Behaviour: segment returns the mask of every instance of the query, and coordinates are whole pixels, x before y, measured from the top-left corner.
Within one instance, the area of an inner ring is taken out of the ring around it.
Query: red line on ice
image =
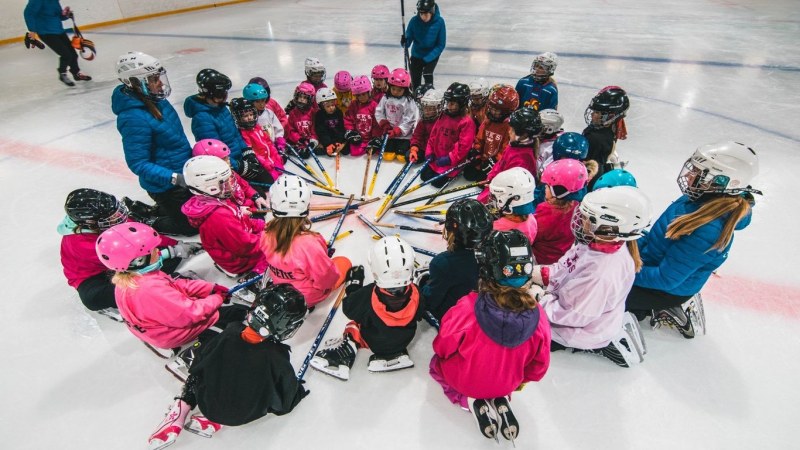
[[[135,180],[136,176],[130,171],[124,161],[91,154],[69,152],[62,149],[36,145],[18,141],[8,140],[1,140],[0,145],[0,154],[36,162],[40,162],[49,166],[62,167],[74,170],[78,170],[95,174]]]
[[[712,276],[707,283],[702,291],[704,299],[714,302],[769,314],[773,314],[788,318],[800,319],[800,288],[773,284],[754,279],[735,276],[723,275],[725,276]]]

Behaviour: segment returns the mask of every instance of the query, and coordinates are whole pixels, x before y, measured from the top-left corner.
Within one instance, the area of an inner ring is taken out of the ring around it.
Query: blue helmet
[[[598,178],[594,185],[593,190],[595,191],[603,188],[619,186],[625,186],[638,187],[635,177],[629,172],[623,169],[614,169],[604,174]]]
[[[269,94],[265,88],[258,84],[254,83],[250,83],[243,88],[242,94],[245,99],[250,101],[263,100],[269,100]]]
[[[589,145],[587,139],[581,134],[574,132],[566,132],[559,136],[553,145],[553,159],[556,160],[567,158],[580,160],[584,160],[588,155]]]

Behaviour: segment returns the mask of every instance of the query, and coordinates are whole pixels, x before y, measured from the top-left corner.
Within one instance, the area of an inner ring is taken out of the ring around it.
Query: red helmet
[[[406,88],[410,87],[410,77],[409,73],[405,70],[401,68],[397,68],[392,71],[388,81],[388,85]]]
[[[518,108],[519,104],[519,96],[515,89],[509,85],[501,85],[494,88],[489,95],[488,100],[488,107],[487,114],[492,119],[496,121],[502,121]],[[500,112],[500,117],[490,113],[492,109],[496,110]]]
[[[373,79],[387,79],[390,77],[390,73],[388,67],[384,65],[376,65],[372,70],[371,75]]]

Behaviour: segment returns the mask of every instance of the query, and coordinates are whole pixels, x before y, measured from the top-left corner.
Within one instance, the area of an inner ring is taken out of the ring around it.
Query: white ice
[[[800,354],[796,224],[796,172],[800,164],[800,46],[800,10],[796,1],[749,2],[734,0],[499,2],[442,0],[449,41],[435,74],[438,87],[479,77],[512,84],[527,73],[533,55],[544,50],[561,54],[557,75],[566,130],[582,131],[584,109],[592,95],[606,84],[620,85],[630,92],[629,138],[617,147],[659,213],[680,193],[674,181],[684,159],[699,145],[732,138],[757,149],[762,169],[755,185],[762,190],[751,227],[738,233],[729,259],[704,290],[709,334],[689,342],[670,330],[644,331],[650,350],[643,365],[626,371],[599,357],[557,353],[545,378],[513,396],[513,408],[522,424],[517,448],[798,448],[793,431],[800,418]],[[328,66],[328,81],[338,69],[365,75],[375,63],[402,67],[400,2],[303,0],[294,2],[259,1],[87,31],[98,47],[98,58],[81,66],[94,80],[70,89],[56,81],[55,54],[8,45],[1,48],[0,156],[3,266],[2,363],[0,382],[2,448],[142,448],[180,386],[157,359],[122,326],[85,310],[61,273],[56,225],[63,216],[63,200],[71,189],[89,187],[148,200],[125,165],[110,103],[116,56],[134,49],[162,58],[174,90],[169,100],[182,113],[183,98],[195,92],[194,76],[208,66],[230,75],[237,93],[251,76],[263,76],[273,84],[273,96],[284,104],[303,75],[303,58],[316,55]],[[368,374],[367,352],[360,354],[347,384],[310,370],[306,382],[312,393],[287,417],[269,417],[243,427],[225,429],[209,441],[184,432],[172,448],[494,448],[496,444],[480,436],[469,414],[450,404],[426,373],[434,331],[423,322],[410,349],[416,367],[393,374]],[[352,217],[342,227],[356,232],[337,245],[337,253],[364,264],[371,234]],[[294,364],[299,367],[330,303],[323,303],[292,340]],[[344,192],[359,192],[365,160],[345,160],[340,178]],[[440,251],[444,244],[435,236],[401,231],[412,244]],[[384,163],[375,192],[381,193],[401,165]],[[205,255],[187,266],[222,282]],[[346,320],[340,312],[327,336],[339,334]],[[315,228],[327,237],[335,222]],[[413,13],[414,1],[406,1],[406,23]]]

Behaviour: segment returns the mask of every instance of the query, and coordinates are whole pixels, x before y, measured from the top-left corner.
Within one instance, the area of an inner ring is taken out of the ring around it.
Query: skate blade
[[[145,346],[155,354],[159,357],[163,359],[170,359],[174,354],[175,353],[171,350],[161,349],[154,347],[147,343],[143,341],[142,341]]]
[[[367,370],[373,373],[388,372],[400,370],[413,367],[414,365],[413,361],[408,358],[407,362],[402,360],[398,361],[389,361],[384,364],[380,363],[370,363]]]
[[[344,366],[338,366],[338,370],[333,369],[325,363],[320,361],[315,357],[310,362],[310,366],[316,370],[321,372],[332,377],[342,381],[349,381],[349,368],[343,369]]]

